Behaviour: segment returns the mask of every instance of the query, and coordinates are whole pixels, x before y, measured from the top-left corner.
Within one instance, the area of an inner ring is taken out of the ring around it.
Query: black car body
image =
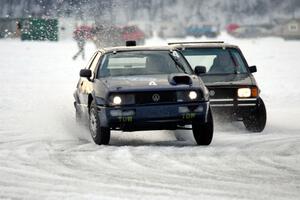
[[[194,70],[198,71],[203,74],[200,75],[203,81],[209,90],[211,106],[214,114],[218,114],[222,117],[228,117],[233,120],[243,121],[245,126],[249,131],[256,132],[260,132],[264,129],[266,122],[266,111],[264,103],[260,95],[260,90],[252,73],[257,71],[256,66],[249,66],[239,47],[221,42],[183,42],[181,43],[168,43],[172,46],[181,51]]]
[[[89,119],[89,125],[92,136],[96,144],[108,144],[111,130],[131,131],[146,130],[174,130],[182,128],[186,125],[192,125],[196,142],[201,145],[207,145],[211,143],[213,132],[213,122],[210,108],[208,91],[199,77],[194,72],[181,54],[171,47],[117,47],[113,48],[100,49],[94,54],[86,68],[80,71],[80,79],[74,94],[75,100],[76,116],[79,121]]]

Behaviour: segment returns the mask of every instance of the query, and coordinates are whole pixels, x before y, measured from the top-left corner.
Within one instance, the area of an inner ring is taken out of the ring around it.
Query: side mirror
[[[80,72],[80,77],[88,78],[89,79],[92,75],[92,71],[88,69],[81,69]]]
[[[253,73],[257,72],[257,70],[256,66],[250,66],[249,69],[251,73]]]
[[[196,66],[194,70],[196,75],[198,75],[206,73],[206,67],[204,66]]]

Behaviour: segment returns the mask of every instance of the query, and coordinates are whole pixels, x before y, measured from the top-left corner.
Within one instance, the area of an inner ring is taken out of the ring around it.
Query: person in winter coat
[[[75,60],[80,54],[82,55],[82,59],[85,59],[85,49],[84,49],[86,42],[86,34],[84,29],[82,29],[79,27],[78,29],[77,27],[73,34],[75,35],[73,37],[76,41],[79,49],[78,52],[73,56],[73,60]]]

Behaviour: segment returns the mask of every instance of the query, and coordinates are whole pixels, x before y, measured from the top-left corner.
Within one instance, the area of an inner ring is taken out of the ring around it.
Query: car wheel
[[[264,129],[266,124],[267,116],[265,105],[262,99],[260,98],[259,97],[258,102],[256,108],[257,109],[252,110],[251,113],[243,118],[243,122],[247,130],[253,132],[262,132]]]
[[[194,138],[197,144],[200,145],[208,145],[211,143],[213,136],[214,127],[213,123],[213,119],[211,109],[209,109],[206,123],[193,122],[192,127]]]
[[[105,145],[109,143],[110,137],[110,129],[107,127],[101,127],[101,123],[100,118],[98,114],[97,108],[94,103],[93,101],[90,108],[89,117],[89,127],[91,135],[95,143],[99,145]]]

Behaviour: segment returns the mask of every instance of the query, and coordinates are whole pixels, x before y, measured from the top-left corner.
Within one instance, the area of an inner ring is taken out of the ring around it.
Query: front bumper
[[[157,105],[154,104],[150,105],[130,106],[110,107],[102,106],[98,106],[98,112],[101,122],[101,126],[105,127],[109,127],[113,129],[120,130],[134,131],[139,130],[154,130],[167,129],[169,130],[176,129],[177,126],[182,126],[190,124],[194,121],[196,121],[199,123],[205,123],[207,119],[207,115],[209,107],[209,102],[198,102],[196,103],[165,104]]]
[[[225,99],[210,99],[212,110],[214,114],[226,116],[230,117],[234,120],[242,120],[243,117],[253,111],[253,109],[256,109],[258,100],[258,98],[236,98],[232,99],[228,98],[227,99],[223,98]]]
[[[234,108],[247,107],[256,106],[257,102],[257,98],[238,98],[232,99],[226,98],[228,99],[210,99],[211,105],[213,107],[236,107]]]

